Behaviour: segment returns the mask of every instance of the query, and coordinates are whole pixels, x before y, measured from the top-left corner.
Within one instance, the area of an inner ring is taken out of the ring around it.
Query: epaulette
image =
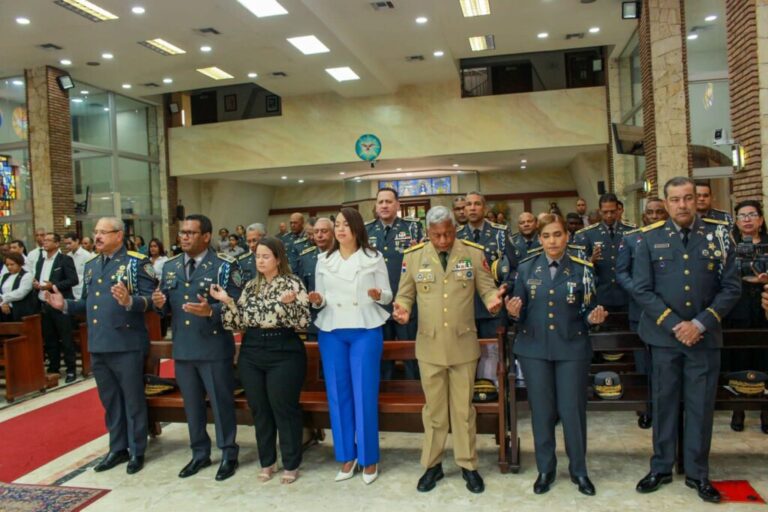
[[[405,217],[401,219],[409,222],[420,222],[418,218]]]
[[[236,261],[235,258],[224,253],[217,253],[217,256],[221,259],[227,262],[232,263]]]
[[[532,249],[529,249],[527,250],[527,254],[531,254],[542,251],[544,247],[540,246]]]
[[[713,211],[721,213],[725,215],[731,215],[726,211],[715,208],[710,208],[710,211]]]
[[[627,221],[621,220],[620,222],[625,225],[630,227],[633,228],[633,229],[639,227],[635,224]]]
[[[643,227],[639,229],[644,233],[652,230],[662,226],[666,224],[666,220],[663,220]]]
[[[484,251],[485,250],[484,246],[481,245],[472,241],[461,239],[461,240],[465,245],[473,247]]]
[[[426,242],[422,242],[420,243],[412,246],[407,249],[403,252],[403,254],[407,254],[423,248],[426,244]]]
[[[300,254],[300,256],[302,256],[309,253],[314,251],[317,250],[317,246],[312,245],[304,249]]]
[[[521,234],[520,232],[515,232],[514,234],[510,235],[510,239],[514,239],[522,235]]]
[[[635,229],[628,231],[624,233],[625,237],[627,235],[635,234],[641,232],[643,228],[635,228]]]
[[[84,263],[87,263],[95,259],[101,255],[99,253],[95,253]]]
[[[297,244],[307,242],[308,240],[308,239],[305,235],[304,237],[297,239],[293,242],[293,244]]]
[[[539,256],[542,253],[537,253],[533,254],[530,254],[518,262],[518,265],[530,260],[531,260]]]
[[[248,258],[252,253],[249,251],[241,255],[236,259],[241,260]]]
[[[489,224],[493,227],[497,229],[506,230],[508,229],[508,226],[503,224],[499,224],[492,222],[488,221]]]
[[[594,228],[598,226],[599,226],[600,223],[598,222],[585,227],[575,232],[578,234]]]
[[[581,250],[586,250],[586,246],[579,245],[575,244],[567,244],[567,247],[572,249]]]
[[[182,256],[183,256],[184,253],[180,253],[180,254],[170,257],[166,262],[166,263],[176,259]]]
[[[140,260],[146,259],[149,257],[148,256],[136,251],[127,251],[128,256],[129,255]]]
[[[702,218],[703,221],[708,223],[722,225],[726,225],[726,226],[730,224],[728,221],[710,218]]]
[[[577,257],[570,255],[569,254],[569,258],[573,261],[589,267],[593,269],[593,265],[592,263]]]

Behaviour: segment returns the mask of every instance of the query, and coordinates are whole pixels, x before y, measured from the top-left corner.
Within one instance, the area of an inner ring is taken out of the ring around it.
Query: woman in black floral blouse
[[[306,371],[306,350],[295,330],[305,329],[310,321],[309,303],[306,290],[300,279],[291,274],[284,246],[277,238],[265,237],[260,242],[255,256],[258,275],[245,285],[240,299],[236,302],[220,287],[213,288],[211,296],[227,306],[222,310],[224,327],[245,332],[238,361],[239,373],[254,420],[259,456],[262,469],[258,477],[263,482],[270,480],[277,471],[276,437],[278,432],[284,472],[281,478],[282,483],[290,484],[296,480],[302,457],[302,411],[298,401]]]

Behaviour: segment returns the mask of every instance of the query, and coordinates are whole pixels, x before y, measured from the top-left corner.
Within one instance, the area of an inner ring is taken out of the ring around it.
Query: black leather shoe
[[[441,463],[438,464],[430,468],[428,468],[419,480],[417,486],[417,490],[420,492],[429,492],[436,486],[436,482],[442,479],[444,475]]]
[[[204,468],[209,467],[212,463],[210,457],[203,459],[192,459],[180,472],[178,476],[181,478],[186,478],[190,476],[194,475]]]
[[[571,481],[577,485],[579,492],[585,495],[590,496],[594,496],[596,493],[595,487],[587,476],[571,476]]]
[[[657,491],[661,486],[672,482],[672,473],[657,473],[651,472],[644,477],[644,478],[640,480],[636,487],[637,492],[646,493]]]
[[[239,465],[238,459],[230,459],[228,460],[222,460],[214,480],[221,481],[226,480],[235,474],[235,472]]]
[[[551,485],[555,480],[556,473],[553,471],[546,473],[539,473],[539,474],[533,486],[533,490],[535,494],[543,494],[549,491]]]
[[[104,471],[109,470],[120,464],[127,462],[129,459],[129,455],[127,450],[124,450],[116,452],[109,452],[94,468],[94,472],[100,472]]]
[[[470,492],[478,494],[484,492],[484,483],[482,478],[477,470],[470,470],[462,468],[462,476],[466,483],[466,487]]]
[[[646,414],[642,414],[638,416],[637,424],[638,422],[638,427],[642,429],[648,429],[652,427],[652,418],[650,415]]]
[[[76,380],[76,376],[75,373],[67,373],[65,379],[65,383],[70,383],[75,381]]]
[[[704,501],[714,503],[719,503],[721,500],[721,496],[718,490],[713,487],[708,479],[697,480],[692,478],[686,477],[685,482],[686,486],[697,490],[698,496]]]
[[[745,412],[743,411],[733,411],[731,420],[730,425],[731,429],[736,432],[741,432],[744,430]]]
[[[126,470],[127,474],[134,474],[138,472],[143,468],[144,464],[144,456],[131,456],[128,463]]]

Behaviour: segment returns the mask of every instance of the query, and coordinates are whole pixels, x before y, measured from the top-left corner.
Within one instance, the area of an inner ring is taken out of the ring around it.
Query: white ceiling
[[[623,48],[637,23],[620,19],[621,0],[596,0],[585,5],[578,0],[491,0],[492,16],[463,18],[458,0],[394,0],[395,10],[375,12],[368,0],[279,0],[290,14],[258,19],[235,0],[91,0],[119,16],[120,20],[94,23],[46,0],[1,0],[0,7],[0,77],[16,75],[26,68],[42,65],[59,66],[59,59],[70,58],[74,63],[66,68],[77,80],[139,98],[167,92],[249,82],[247,72],[258,72],[257,84],[280,95],[289,96],[334,91],[346,97],[392,93],[401,85],[458,79],[458,59],[462,58],[605,45]],[[331,49],[330,53],[305,56],[288,43],[285,38],[313,34]],[[163,56],[136,44],[140,41],[160,37],[188,51],[184,56]],[[470,52],[467,37],[494,33],[497,47],[495,51]],[[351,66],[362,79],[339,84],[323,71],[326,67]],[[200,74],[194,69],[215,65],[236,76],[232,80],[215,81]],[[195,30],[206,27],[216,28],[222,35],[204,36]],[[38,45],[51,42],[63,47],[62,51],[44,51]],[[406,55],[424,54],[424,62],[405,62]],[[585,32],[584,39],[565,40],[566,33]],[[13,21],[19,16],[29,17],[31,24],[22,27]],[[141,5],[147,9],[144,15],[131,14],[131,6]],[[430,18],[424,26],[415,23],[417,15]],[[284,71],[288,78],[272,78],[270,72]],[[204,55],[199,49],[203,45],[213,46],[213,52]],[[110,61],[100,58],[103,52],[111,52],[116,57]],[[161,88],[148,88],[137,84],[156,82]],[[601,27],[598,35],[586,32],[593,25]],[[446,56],[436,59],[431,53],[442,49]],[[551,37],[539,40],[535,34],[546,31]],[[165,76],[175,80],[170,86],[161,83]],[[128,92],[120,88],[123,83],[134,84]],[[87,60],[101,63],[97,68],[86,65]]]

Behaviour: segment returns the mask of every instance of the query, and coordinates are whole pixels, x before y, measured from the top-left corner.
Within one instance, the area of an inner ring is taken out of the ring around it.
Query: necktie
[[[439,254],[440,261],[443,269],[445,271],[447,267],[448,257],[448,253],[442,250]]]
[[[553,279],[556,275],[559,264],[557,261],[553,261],[549,264],[550,274],[551,278]]]
[[[473,234],[473,240],[475,243],[479,243],[480,237],[480,230],[478,229],[474,229]]]
[[[110,261],[110,257],[109,256],[103,255],[102,258],[102,268],[106,267]]]
[[[684,246],[686,248],[689,241],[690,228],[684,227],[685,228],[681,228],[682,238],[682,242]]]
[[[612,240],[614,237],[614,230],[612,226],[610,226],[609,229],[609,235]]]
[[[526,243],[527,249],[530,249],[533,241],[532,240],[528,240],[524,243]]]
[[[196,267],[196,263],[195,259],[191,258],[188,263],[188,271],[187,280],[191,279],[191,277]]]
[[[387,225],[389,226],[385,226],[385,240],[387,239],[389,234],[391,230],[391,226]]]

